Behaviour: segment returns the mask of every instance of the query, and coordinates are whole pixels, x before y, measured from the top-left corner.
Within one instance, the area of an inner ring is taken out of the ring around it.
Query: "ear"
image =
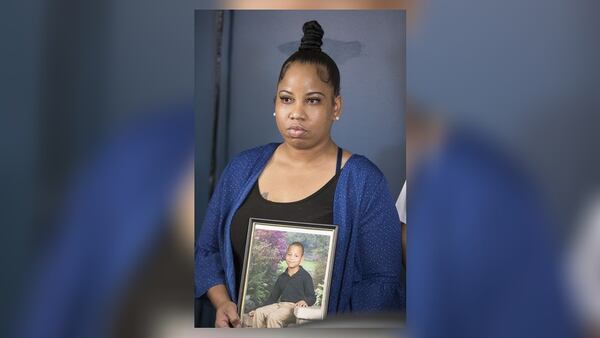
[[[333,114],[332,118],[333,120],[337,120],[340,118],[341,118],[343,102],[341,95],[338,95],[338,96],[334,98]]]

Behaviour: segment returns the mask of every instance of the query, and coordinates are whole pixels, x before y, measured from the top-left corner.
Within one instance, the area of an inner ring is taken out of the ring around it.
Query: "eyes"
[[[312,96],[314,97],[307,97],[305,100],[307,104],[312,105],[316,105],[320,104],[322,100],[321,98],[317,96]],[[283,96],[280,96],[280,102],[284,104],[290,104],[294,103],[295,99],[293,97],[285,95],[281,95]]]
[[[295,258],[299,258],[300,256],[296,254],[291,253],[287,253],[286,256],[292,258],[292,257]]]

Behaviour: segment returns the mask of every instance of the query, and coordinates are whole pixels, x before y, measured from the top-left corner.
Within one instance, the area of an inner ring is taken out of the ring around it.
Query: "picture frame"
[[[286,311],[294,311],[293,315],[286,312],[280,326],[269,325],[268,327],[283,327],[292,326],[318,320],[322,320],[326,317],[330,286],[334,260],[338,227],[337,225],[286,221],[256,218],[250,218],[238,302],[238,311],[243,327],[267,327],[264,323],[257,321],[265,316],[265,311],[270,311],[275,307],[286,307]],[[287,292],[294,293],[301,277],[305,283],[300,293],[307,296],[306,306],[294,306],[292,302],[279,301],[281,285],[286,285]],[[314,298],[311,298],[309,285],[311,280],[314,288]],[[295,267],[297,256],[301,251],[302,255],[298,268]],[[274,299],[278,298],[275,303],[265,304]],[[289,277],[288,266],[293,274]],[[295,281],[289,283],[295,275]]]

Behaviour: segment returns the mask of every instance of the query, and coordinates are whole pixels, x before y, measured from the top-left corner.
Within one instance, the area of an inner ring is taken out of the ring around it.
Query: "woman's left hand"
[[[295,304],[296,307],[308,307],[308,304],[303,300],[300,301]]]

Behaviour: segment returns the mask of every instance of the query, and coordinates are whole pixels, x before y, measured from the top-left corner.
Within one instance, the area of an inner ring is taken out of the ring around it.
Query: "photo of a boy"
[[[252,320],[252,326],[255,328],[279,328],[284,327],[291,323],[295,322],[294,309],[297,307],[306,307],[311,306],[315,303],[316,298],[312,276],[301,266],[304,256],[304,247],[302,243],[298,242],[293,242],[288,247],[286,252],[285,261],[287,265],[287,269],[279,276],[269,296],[262,306],[248,313]]]

